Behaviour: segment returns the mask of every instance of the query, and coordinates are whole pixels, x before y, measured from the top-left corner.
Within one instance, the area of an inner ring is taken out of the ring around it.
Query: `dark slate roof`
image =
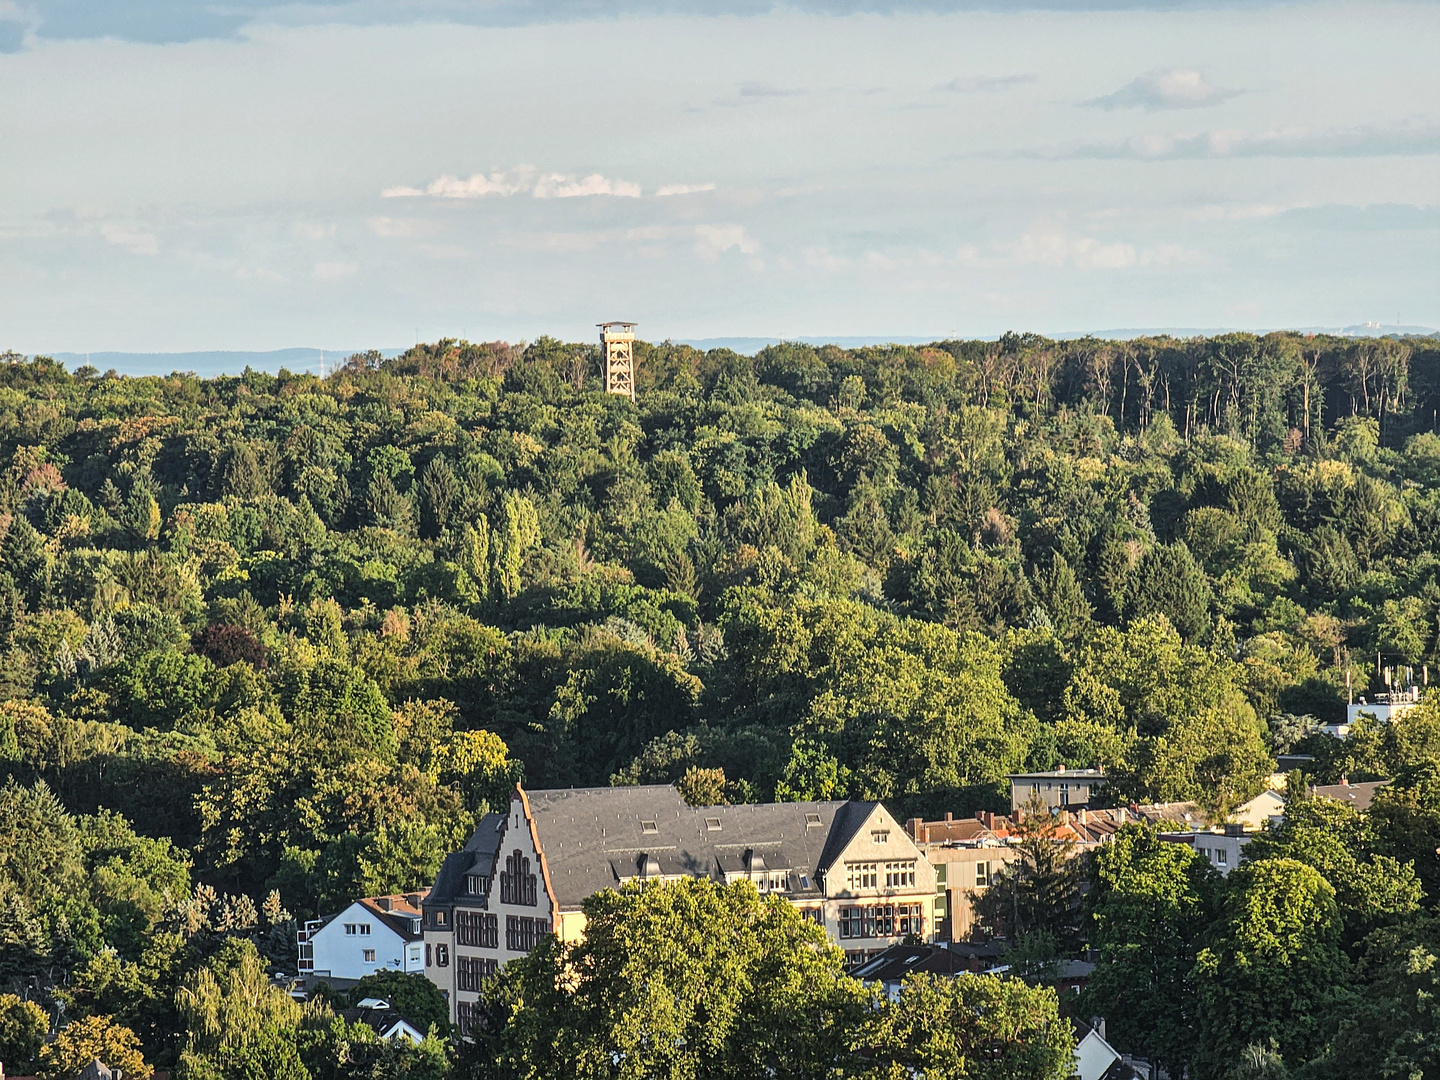
[[[642,873],[723,879],[723,875],[744,872],[761,859],[766,870],[790,870],[789,895],[820,895],[816,875],[825,870],[864,823],[876,804],[835,801],[706,807],[688,807],[672,784],[635,786],[544,790],[525,792],[552,887],[561,910],[575,910],[584,898]],[[463,892],[465,873],[481,863],[490,874],[505,814],[487,814],[463,851],[446,857],[427,905],[444,905]]]
[[[819,893],[814,875],[827,866],[836,833],[854,834],[864,816],[852,821],[854,804],[839,802],[757,804],[697,808],[688,806],[671,784],[624,787],[544,790],[526,793],[559,908],[576,909],[584,898],[640,874],[643,863],[649,862],[649,874],[722,878],[724,874],[745,872],[758,856],[767,870],[791,870],[791,894]],[[806,814],[817,815],[819,823],[808,826]]]
[[[1328,798],[1347,803],[1360,811],[1368,810],[1378,790],[1392,782],[1388,780],[1380,781],[1317,786],[1312,789],[1313,795]]]
[[[968,971],[967,958],[938,945],[902,945],[891,946],[853,970],[852,975],[866,981],[898,982],[911,972],[928,972],[948,975]]]
[[[477,866],[482,874],[490,875],[501,839],[501,833],[507,814],[491,812],[484,815],[464,848],[446,856],[437,875],[436,881],[424,903],[424,907],[443,906],[465,891],[465,875]]]
[[[356,1007],[340,1010],[339,1015],[349,1023],[363,1022],[382,1037],[392,1030],[397,1023],[404,1022],[419,1033],[420,1028],[406,1019],[401,1013],[387,1002],[384,1008],[375,1007],[363,1008]]]

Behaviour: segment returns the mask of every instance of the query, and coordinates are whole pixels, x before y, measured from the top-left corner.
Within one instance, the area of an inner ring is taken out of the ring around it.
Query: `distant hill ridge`
[[[72,371],[87,364],[101,371],[113,370],[132,376],[163,375],[186,370],[205,377],[244,372],[245,368],[272,373],[281,369],[319,372],[322,360],[328,368],[362,349],[325,349],[296,347],[265,351],[223,350],[167,352],[58,352],[50,354]],[[926,335],[816,336],[750,336],[672,339],[702,350],[725,348],[749,356],[768,346],[790,341],[813,345],[833,344],[845,349],[890,344],[913,345],[976,335],[951,332]],[[1121,340],[1147,336],[1204,337],[1237,332],[1270,333],[1266,330],[1245,331],[1238,328],[1124,328],[1089,331],[1064,331],[1044,335],[1054,340],[1070,340],[1090,336],[1101,339]],[[1345,327],[1287,327],[1301,333],[1328,334],[1345,337],[1440,336],[1440,330],[1422,326],[1390,326],[1368,323]],[[387,357],[402,355],[405,349],[391,348],[377,350]],[[977,335],[993,339],[996,335]]]

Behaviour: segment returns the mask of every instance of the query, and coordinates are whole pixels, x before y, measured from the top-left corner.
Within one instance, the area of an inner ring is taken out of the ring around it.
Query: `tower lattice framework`
[[[627,322],[607,322],[600,324],[603,355],[605,387],[607,393],[624,395],[634,401],[635,396],[634,361],[633,346],[635,339],[634,327],[638,324]]]

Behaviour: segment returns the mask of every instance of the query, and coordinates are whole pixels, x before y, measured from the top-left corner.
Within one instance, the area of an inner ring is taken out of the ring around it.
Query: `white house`
[[[424,972],[424,943],[421,928],[423,893],[361,898],[336,915],[308,921],[297,933],[299,974],[336,979],[355,980],[383,971]]]
[[[1077,1043],[1071,1075],[1072,1080],[1135,1080],[1135,1071],[1123,1061],[1122,1057],[1106,1040],[1104,1034],[1104,1020],[1098,1020],[1094,1026],[1072,1019],[1071,1024]]]
[[[398,1038],[404,1038],[414,1045],[419,1045],[426,1036],[402,1016],[384,999],[364,998],[355,1008],[341,1011],[341,1015],[346,1021],[366,1023],[381,1039],[388,1041]]]

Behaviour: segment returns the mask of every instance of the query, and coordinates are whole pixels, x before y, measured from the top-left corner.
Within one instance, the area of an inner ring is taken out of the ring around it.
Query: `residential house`
[[[375,998],[364,998],[355,1008],[342,1010],[339,1015],[349,1023],[365,1023],[384,1041],[403,1037],[416,1046],[423,1041],[427,1033],[421,1031],[402,1016],[387,1000]]]
[[[1093,794],[1107,782],[1102,769],[1082,769],[1068,770],[1063,766],[1054,771],[1013,774],[1009,776],[1012,810],[1022,810],[1035,799],[1052,810],[1088,806]]]
[[[1197,854],[1205,858],[1223,876],[1228,876],[1240,863],[1242,850],[1253,838],[1253,834],[1246,833],[1240,825],[1227,825],[1223,832],[1208,830],[1178,831],[1162,831],[1159,836],[1163,841],[1185,844],[1194,848]]]
[[[936,885],[936,933],[939,940],[957,942],[971,939],[976,929],[973,900],[987,890],[995,873],[1004,865],[1016,859],[1016,853],[992,827],[996,819],[990,814],[990,825],[980,818],[956,818],[948,812],[943,820],[929,822],[911,818],[905,825],[905,831],[934,869]],[[1000,818],[1000,828],[1009,831],[1006,819]]]
[[[1228,819],[1230,823],[1241,825],[1247,832],[1257,832],[1282,819],[1286,800],[1282,792],[1272,789],[1267,789],[1231,812]]]
[[[974,970],[969,959],[938,944],[901,944],[889,948],[862,963],[850,972],[854,977],[866,982],[881,983],[892,1000],[898,995],[900,985],[909,974],[920,972],[949,976]]]
[[[423,906],[426,973],[450,1000],[453,1020],[466,1030],[481,979],[532,948],[547,932],[571,942],[584,935],[582,903],[590,894],[626,883],[700,878],[722,883],[750,881],[763,893],[781,896],[818,925],[857,963],[911,936],[925,941],[934,936],[936,883],[933,868],[881,803],[839,801],[690,808],[671,784],[526,792],[517,785],[506,812],[485,814],[465,848],[447,857]]]
[[[338,914],[308,921],[297,933],[299,973],[303,976],[339,980],[357,980],[381,971],[421,972],[425,970],[421,924],[423,892],[363,898],[354,902]]]
[[[1069,1022],[1077,1042],[1073,1069],[1071,1076],[1072,1080],[1133,1080],[1136,1076],[1135,1070],[1123,1060],[1122,1055],[1109,1044],[1105,1037],[1105,1020],[1097,1018],[1088,1024],[1071,1018]]]
[[[1348,779],[1342,778],[1340,784],[1316,786],[1310,789],[1311,794],[1316,797],[1328,798],[1347,803],[1362,812],[1368,811],[1379,789],[1393,782],[1389,780],[1351,783]]]

